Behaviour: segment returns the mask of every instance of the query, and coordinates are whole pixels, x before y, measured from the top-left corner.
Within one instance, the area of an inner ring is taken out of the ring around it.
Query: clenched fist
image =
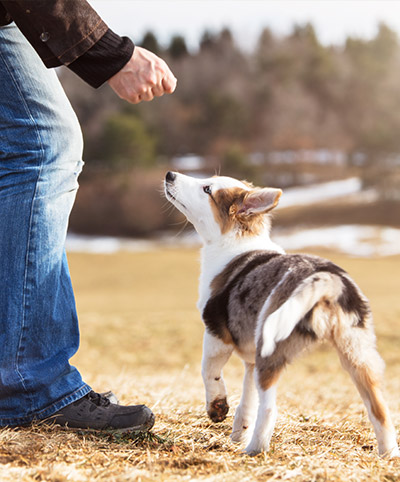
[[[156,97],[171,93],[175,90],[177,81],[166,63],[160,58],[151,52],[141,47],[135,47],[134,53],[126,65],[116,74],[108,80],[109,84],[119,97],[131,103],[136,104],[142,101],[149,101]]]

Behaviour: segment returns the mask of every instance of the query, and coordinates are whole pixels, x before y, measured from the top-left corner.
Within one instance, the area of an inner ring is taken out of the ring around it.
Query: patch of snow
[[[292,251],[296,251],[308,248],[315,248],[322,247],[338,251],[353,256],[363,257],[380,256],[387,256],[400,254],[400,229],[377,226],[347,225],[340,226],[323,227],[307,229],[285,230],[276,230],[272,237],[275,242],[280,245],[286,250]]]
[[[342,180],[334,181],[301,187],[291,188],[284,190],[278,205],[278,208],[285,208],[293,206],[312,204],[318,202],[334,199],[351,195],[360,192],[362,188],[362,183],[360,179],[355,177]]]
[[[113,254],[122,251],[133,251],[137,252],[144,251],[148,251],[155,248],[153,241],[121,238],[106,236],[96,236],[80,235],[69,233],[66,242],[66,250],[70,252],[85,252],[95,254]]]
[[[400,229],[378,226],[346,225],[314,228],[279,229],[272,230],[272,240],[288,251],[297,251],[321,247],[344,253],[351,256],[364,257],[400,255]],[[73,234],[68,234],[66,246],[68,252],[82,252],[102,254],[113,254],[120,251],[143,252],[163,248],[200,247],[200,240],[195,230],[181,235],[165,235],[157,240],[141,240],[107,237],[84,236]]]

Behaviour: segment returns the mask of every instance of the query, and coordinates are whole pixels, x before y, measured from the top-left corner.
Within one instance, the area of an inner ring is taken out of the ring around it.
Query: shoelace
[[[90,401],[96,405],[105,407],[110,405],[111,404],[110,400],[106,397],[100,394],[93,391],[90,391],[87,396],[89,401]]]
[[[108,407],[111,403],[109,399],[99,393],[97,393],[92,390],[91,392],[90,392],[84,397],[74,402],[74,405],[80,405],[85,399],[85,398],[91,402],[98,407]]]

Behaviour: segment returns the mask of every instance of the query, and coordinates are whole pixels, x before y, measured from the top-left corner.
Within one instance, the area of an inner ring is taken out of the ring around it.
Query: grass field
[[[384,461],[378,457],[374,435],[359,397],[347,374],[343,372],[333,350],[325,345],[304,356],[287,369],[280,382],[278,397],[279,416],[270,451],[253,458],[242,455],[240,447],[231,443],[229,438],[234,412],[240,398],[243,369],[239,359],[233,356],[225,370],[231,408],[227,419],[219,424],[212,424],[205,414],[203,387],[200,372],[203,327],[196,308],[198,268],[198,252],[191,250],[162,250],[153,252],[110,255],[70,254],[70,261],[81,324],[81,349],[72,362],[81,370],[85,379],[97,391],[113,390],[123,403],[146,403],[157,415],[156,425],[147,436],[105,434],[97,435],[86,432],[72,433],[59,429],[47,429],[39,425],[29,428],[0,430],[0,481],[180,481],[199,480],[226,481],[381,481],[388,482],[400,480],[400,461]],[[332,259],[350,272],[370,299],[374,312],[379,349],[386,362],[386,395],[396,427],[400,430],[400,257],[376,259],[357,259],[332,254]]]

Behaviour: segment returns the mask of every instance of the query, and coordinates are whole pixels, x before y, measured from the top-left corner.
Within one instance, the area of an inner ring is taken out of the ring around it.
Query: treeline
[[[188,50],[184,37],[174,36],[168,46],[160,45],[155,34],[150,32],[136,43],[150,49],[165,59],[178,79],[177,92],[148,103],[130,105],[118,99],[107,85],[95,91],[66,70],[61,72],[61,79],[81,122],[85,139],[86,181],[97,170],[117,171],[160,166],[169,162],[173,157],[193,153],[207,158],[212,166],[223,173],[253,178],[259,173],[249,159],[256,154],[267,160],[270,152],[329,149],[344,153],[347,166],[362,164],[366,182],[377,182],[376,169],[393,171],[398,162],[400,148],[400,46],[397,34],[382,23],[373,39],[348,38],[342,46],[325,46],[320,43],[312,25],[294,26],[292,33],[284,37],[277,37],[268,28],[263,31],[252,51],[244,51],[236,42],[231,32],[225,29],[217,33],[205,32],[196,51]],[[274,170],[281,168],[275,164],[267,169]]]
[[[169,157],[190,152],[202,155],[227,156],[233,148],[245,153],[287,149],[338,148],[350,153],[363,151],[371,162],[384,153],[400,152],[400,49],[397,34],[382,23],[374,39],[368,40],[348,38],[344,45],[338,47],[322,46],[311,24],[295,27],[288,37],[276,37],[267,28],[263,31],[253,52],[245,52],[238,47],[229,29],[216,34],[204,33],[198,51],[190,53],[183,37],[175,36],[168,47],[163,48],[153,33],[147,33],[140,43],[165,58],[178,78],[178,87],[174,95],[149,103],[132,106],[118,100],[106,86],[95,92],[70,75],[63,75],[62,79],[80,118],[86,139],[86,159],[92,162],[120,163],[146,165],[154,163],[161,157]]]

